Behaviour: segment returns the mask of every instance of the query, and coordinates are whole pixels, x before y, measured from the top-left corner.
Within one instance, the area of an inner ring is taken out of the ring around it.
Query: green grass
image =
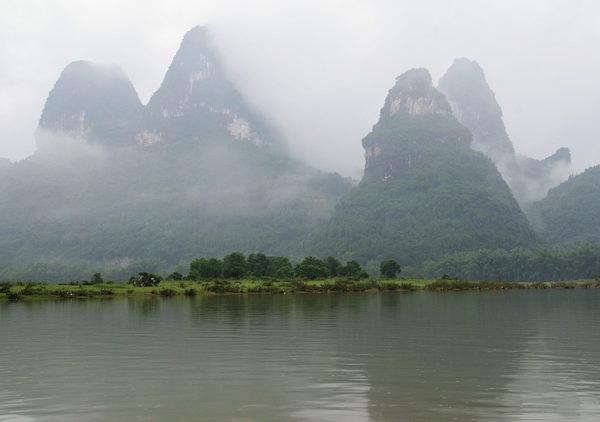
[[[262,280],[254,279],[232,280],[184,281],[161,281],[157,287],[136,287],[123,283],[105,283],[93,285],[62,284],[58,285],[49,285],[40,283],[14,284],[7,282],[0,283],[0,301],[29,301],[47,299],[65,300],[73,299],[158,296],[164,297],[231,294],[291,294],[314,293],[361,292],[394,291],[402,292],[423,291],[435,291],[439,292],[472,290],[483,291],[499,291],[517,289],[538,289],[559,288],[563,289],[582,288],[600,288],[600,281],[587,280],[583,281],[536,283],[480,282],[446,279],[392,279],[370,278],[363,280],[354,280],[346,278],[335,278],[322,280]]]

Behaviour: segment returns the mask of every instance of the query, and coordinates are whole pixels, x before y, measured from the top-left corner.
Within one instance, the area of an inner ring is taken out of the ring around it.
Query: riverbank
[[[90,285],[73,283],[69,284],[50,285],[41,283],[0,283],[0,301],[28,301],[48,299],[71,299],[152,296],[160,296],[165,297],[228,294],[282,294],[393,291],[402,291],[407,292],[423,290],[428,291],[464,291],[468,290],[491,291],[498,291],[520,289],[547,289],[600,288],[600,280],[587,280],[564,282],[526,283],[496,282],[477,282],[461,280],[437,279],[391,279],[371,278],[363,280],[355,280],[344,278],[331,279],[310,281],[302,280],[288,280],[284,281],[248,279],[240,280],[182,281],[161,281],[158,286],[148,287],[134,287],[130,284],[113,282]]]

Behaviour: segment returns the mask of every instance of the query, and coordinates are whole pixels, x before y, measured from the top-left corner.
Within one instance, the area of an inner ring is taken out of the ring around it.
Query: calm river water
[[[0,303],[0,421],[274,421],[600,421],[600,289],[471,293],[403,293],[328,295],[248,296],[61,301],[37,303]]]

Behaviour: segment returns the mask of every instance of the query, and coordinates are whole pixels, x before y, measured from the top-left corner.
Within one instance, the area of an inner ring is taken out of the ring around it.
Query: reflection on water
[[[122,420],[169,421],[223,420],[238,421],[420,421],[597,420],[600,416],[600,386],[599,291],[565,291],[439,294],[435,293],[277,296],[231,296],[162,299],[118,299],[106,301],[62,301],[30,304],[0,303],[0,421],[118,421]]]
[[[585,362],[575,363],[558,355],[550,354],[546,348],[536,350],[540,345],[537,341],[530,342],[531,351],[520,358],[520,374],[511,376],[503,400],[505,406],[511,410],[511,420],[541,421],[598,421],[599,415],[598,391],[600,387],[599,379],[587,380],[588,374],[581,370],[587,366]],[[596,367],[595,375],[599,375]]]
[[[523,349],[518,358],[518,369],[516,373],[507,375],[508,382],[502,403],[509,409],[512,420],[544,421],[599,421],[600,412],[600,365],[597,335],[598,331],[597,314],[598,303],[594,295],[589,295],[576,302],[571,295],[568,303],[544,301],[544,309],[550,313],[544,320],[535,321],[536,333],[524,342]]]

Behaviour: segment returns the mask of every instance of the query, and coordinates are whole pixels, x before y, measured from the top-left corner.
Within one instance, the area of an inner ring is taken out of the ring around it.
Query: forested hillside
[[[568,275],[550,266],[548,255],[563,263],[571,257],[582,264],[573,274],[592,274],[598,263],[587,258],[597,249],[589,248],[567,254],[555,249],[539,249],[552,244],[571,246],[600,242],[600,170],[597,166],[551,190],[547,198],[529,207],[535,197],[557,181],[550,176],[570,163],[570,152],[564,148],[544,161],[517,157],[502,122],[501,112],[478,64],[459,58],[439,84],[445,94],[434,88],[428,70],[415,68],[399,76],[387,95],[377,123],[362,141],[365,152],[364,174],[360,183],[333,173],[322,172],[292,158],[279,131],[245,100],[224,70],[204,28],[197,27],[186,34],[161,85],[145,107],[130,82],[120,69],[79,60],[66,66],[47,98],[36,136],[38,148],[33,156],[14,164],[0,158],[0,273],[16,278],[43,280],[43,274],[81,274],[94,267],[123,278],[126,271],[157,271],[188,266],[194,259],[221,257],[231,253],[258,253],[295,259],[306,255],[316,260],[334,256],[372,271],[381,261],[394,260],[413,274],[435,276],[441,271],[498,278],[530,262],[530,281],[546,274],[562,278]],[[526,206],[538,233],[531,226],[512,193]],[[506,265],[507,256],[520,265]]]
[[[578,246],[593,243],[600,244],[600,166],[596,166],[587,169],[582,173],[569,179],[558,186],[550,190],[546,198],[533,205],[529,213],[534,226],[542,235],[554,244],[564,246]]]
[[[336,174],[323,173],[300,163],[286,153],[284,140],[254,111],[249,108],[220,65],[217,54],[210,48],[204,28],[195,28],[186,35],[162,85],[146,107],[140,104],[134,89],[121,71],[87,62],[75,62],[66,67],[49,96],[42,114],[37,135],[39,149],[32,157],[4,168],[0,184],[0,262],[58,261],[72,263],[125,265],[137,259],[158,258],[168,265],[202,256],[219,256],[234,250],[294,255],[301,239],[316,225],[328,219],[338,198],[354,184]]]
[[[448,252],[495,248],[529,247],[538,244],[538,239],[505,183],[489,158],[469,148],[471,137],[469,131],[454,118],[444,96],[431,86],[431,77],[425,69],[414,69],[398,77],[395,85],[389,92],[377,124],[363,142],[366,153],[365,172],[360,185],[342,198],[333,217],[312,239],[312,246],[323,255],[330,254],[363,261],[393,258],[406,265],[416,265],[427,259],[435,259]]]

